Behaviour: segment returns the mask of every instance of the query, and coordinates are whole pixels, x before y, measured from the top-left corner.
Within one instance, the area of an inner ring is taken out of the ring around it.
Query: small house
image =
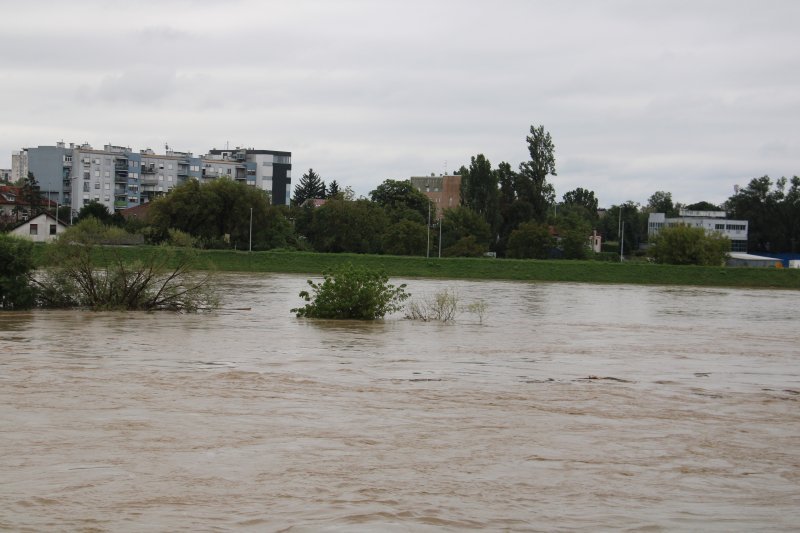
[[[60,234],[66,230],[66,225],[48,213],[41,213],[28,220],[22,222],[12,229],[9,233],[13,235],[28,238],[36,242],[44,242],[54,240]]]

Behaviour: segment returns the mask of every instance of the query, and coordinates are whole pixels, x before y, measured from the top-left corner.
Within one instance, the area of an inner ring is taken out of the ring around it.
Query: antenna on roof
[[[445,160],[444,163],[444,175],[446,175],[448,174],[447,169],[447,160]]]
[[[169,147],[168,143],[165,142],[165,150],[168,151],[169,151]]]

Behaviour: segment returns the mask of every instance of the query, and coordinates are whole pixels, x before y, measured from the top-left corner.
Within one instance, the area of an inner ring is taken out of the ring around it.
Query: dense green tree
[[[340,188],[338,183],[335,179],[333,180],[332,180],[328,187],[327,193],[327,197],[330,198],[335,197],[339,194],[341,193]]]
[[[494,232],[500,224],[500,211],[498,181],[498,174],[493,172],[489,161],[482,153],[472,157],[470,166],[462,176],[461,185],[461,203],[483,217]]]
[[[302,176],[294,190],[292,202],[295,205],[303,205],[308,199],[322,199],[326,198],[326,189],[325,184],[321,177],[310,168],[308,172]]]
[[[718,233],[708,234],[704,229],[685,225],[678,225],[662,228],[649,247],[648,252],[656,262],[661,263],[684,265],[697,265],[718,266],[723,264],[731,246],[730,240]]]
[[[590,216],[592,220],[597,218],[598,201],[593,191],[585,189],[579,187],[571,191],[569,191],[563,195],[563,202],[564,206],[580,206],[585,210],[586,214]]]
[[[665,213],[667,217],[675,217],[679,214],[673,201],[671,193],[664,191],[657,191],[649,197],[647,205],[645,209],[650,213]]]
[[[374,190],[370,192],[370,199],[382,208],[386,209],[392,220],[410,219],[418,222],[427,223],[429,214],[435,216],[435,207],[426,195],[414,187],[409,180],[397,180],[387,179]],[[415,212],[418,216],[410,215],[409,211]]]
[[[524,200],[516,200],[510,204],[504,207],[502,213],[502,222],[499,229],[497,242],[495,245],[495,251],[501,256],[505,256],[508,240],[512,232],[518,228],[523,223],[531,221],[535,218],[535,209],[533,205]]]
[[[380,253],[382,246],[382,238],[389,224],[389,218],[385,211],[376,203],[366,200],[349,201],[341,199],[330,199],[323,205],[313,210],[313,216],[308,236],[315,250],[322,252]]]
[[[647,239],[647,224],[648,214],[640,210],[640,205],[632,200],[620,205],[614,205],[606,211],[606,216],[599,221],[601,231],[606,241],[620,241],[620,220],[624,230],[623,252],[626,254],[639,248],[640,244]]]
[[[695,211],[724,211],[719,206],[706,201],[702,201],[695,203],[684,206],[686,210]]]
[[[511,258],[517,258],[524,259],[528,258],[543,259],[547,259],[551,251],[555,244],[555,242],[549,231],[548,225],[531,221],[522,224],[512,232],[509,238],[507,250],[507,256]]]
[[[588,242],[592,227],[591,223],[587,218],[585,208],[581,205],[568,204],[561,211],[555,223],[558,229],[560,239],[559,246],[565,259],[585,259],[588,254]]]
[[[190,180],[176,187],[165,196],[153,201],[150,210],[150,221],[160,238],[165,239],[169,228],[181,230],[199,239],[203,246],[229,246],[241,249],[248,249],[250,245],[251,211],[252,215],[252,245],[255,250],[287,246],[291,233],[290,224],[280,209],[270,209],[268,194],[264,191],[227,178],[221,178],[202,184],[195,180]]]
[[[0,309],[6,310],[23,309],[31,307],[34,302],[34,292],[30,284],[29,275],[34,268],[33,255],[33,241],[4,234],[0,234]]]
[[[488,251],[488,247],[484,244],[479,243],[474,235],[469,235],[461,238],[457,241],[443,250],[442,255],[446,257],[481,257]]]
[[[530,126],[530,134],[526,138],[531,161],[521,163],[514,187],[518,199],[526,201],[533,206],[535,218],[540,221],[545,221],[549,208],[555,201],[555,192],[553,186],[547,182],[547,175],[556,176],[554,145],[550,135],[541,125],[537,127]]]
[[[466,207],[462,206],[444,210],[441,229],[442,235],[442,250],[446,249],[454,245],[463,238],[470,236],[474,237],[477,244],[482,247],[483,251],[488,251],[491,239],[491,228],[481,215]]]
[[[418,256],[426,254],[427,236],[427,228],[425,224],[405,219],[390,225],[383,236],[383,252],[392,255],[407,255]]]
[[[516,174],[509,163],[505,162],[501,162],[495,171],[496,181],[499,186],[499,204],[501,211],[505,206],[509,206],[517,199],[515,190]]]
[[[790,180],[781,177],[774,184],[768,176],[752,179],[747,186],[738,190],[727,202],[726,206],[730,218],[748,220],[748,249],[753,251],[776,252],[797,252],[800,248],[800,179],[796,175]]]
[[[92,201],[85,205],[78,211],[77,218],[77,223],[90,217],[94,218],[104,224],[110,224],[112,216],[107,207],[107,206],[97,201]]]

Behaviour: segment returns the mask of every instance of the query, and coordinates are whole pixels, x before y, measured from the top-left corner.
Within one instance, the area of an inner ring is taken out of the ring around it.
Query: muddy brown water
[[[395,315],[374,323],[303,320],[291,315],[305,278],[287,275],[221,275],[227,310],[195,315],[42,311],[0,315],[0,529],[18,531],[261,531],[616,530],[791,531],[800,528],[800,340],[797,292],[595,285],[405,280],[415,297],[455,287],[463,303],[483,299],[489,306],[483,321],[464,313],[455,324],[412,322]]]

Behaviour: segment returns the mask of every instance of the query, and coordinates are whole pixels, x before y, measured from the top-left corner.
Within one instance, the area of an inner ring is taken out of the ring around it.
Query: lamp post
[[[251,206],[250,210],[250,214],[249,235],[249,252],[253,251],[252,250],[252,225],[253,213],[253,209]]]
[[[439,258],[441,258],[442,244],[442,218],[440,217],[438,221],[439,227],[439,255],[438,253]]]
[[[431,209],[430,200],[428,203],[428,213],[427,234],[426,254],[426,258],[429,258],[430,254],[430,215]]]

